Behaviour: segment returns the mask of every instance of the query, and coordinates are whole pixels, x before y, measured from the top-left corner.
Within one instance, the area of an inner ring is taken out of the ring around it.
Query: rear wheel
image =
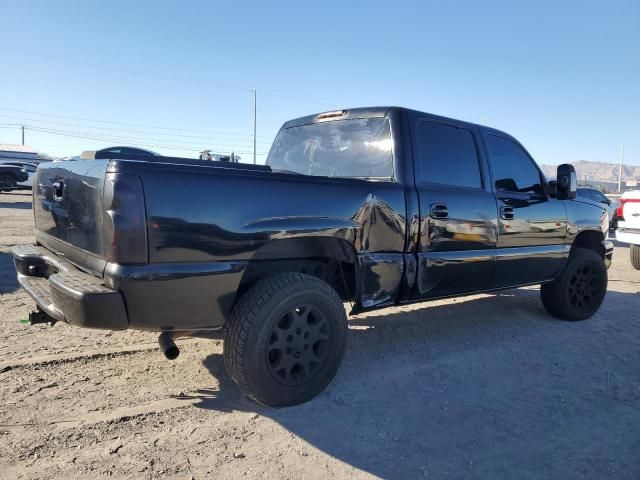
[[[553,282],[541,286],[541,298],[544,306],[549,313],[562,319],[576,321],[591,317],[599,308],[605,296],[608,282],[607,271],[603,260],[595,251],[579,248],[574,248],[570,255],[566,266],[560,277]]]
[[[345,311],[340,298],[333,288],[319,278],[297,273],[284,273],[265,278],[249,289],[241,298],[235,307],[228,322],[224,346],[224,358],[227,371],[231,377],[246,394],[262,404],[279,407],[298,404],[311,399],[323,390],[333,378],[342,359],[345,347],[347,328]]]
[[[0,191],[5,190],[11,190],[17,187],[17,181],[15,176],[9,173],[0,174]]]
[[[630,257],[632,266],[637,270],[640,270],[640,245],[633,245],[633,243],[630,247]]]

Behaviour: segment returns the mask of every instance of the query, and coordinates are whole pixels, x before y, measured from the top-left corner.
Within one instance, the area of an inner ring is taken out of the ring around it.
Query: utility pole
[[[621,191],[621,180],[623,168],[624,152],[624,144],[621,145],[621,150],[620,163],[619,170],[618,189],[618,193],[622,192]]]
[[[25,143],[25,129],[24,125],[21,126],[22,138],[22,144],[24,147]]]
[[[257,113],[257,89],[253,89],[253,145],[253,163],[256,164],[256,135]]]

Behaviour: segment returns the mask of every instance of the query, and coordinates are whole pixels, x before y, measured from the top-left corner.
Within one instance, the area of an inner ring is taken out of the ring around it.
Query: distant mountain
[[[580,160],[575,162],[570,162],[575,168],[579,181],[604,182],[618,182],[619,164],[591,161]],[[623,182],[636,180],[640,182],[640,166],[627,165],[623,165],[622,180]],[[542,170],[548,178],[555,179],[556,175],[557,166],[553,165],[541,165]]]

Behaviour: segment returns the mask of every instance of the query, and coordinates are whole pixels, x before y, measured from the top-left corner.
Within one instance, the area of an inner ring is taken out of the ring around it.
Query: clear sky
[[[625,163],[640,164],[640,0],[585,1],[381,1],[250,2],[234,1],[66,1],[0,0],[0,142],[20,142],[19,124],[27,124],[26,143],[53,155],[69,155],[114,144],[141,144],[165,154],[195,156],[200,149],[242,152],[243,161],[251,161],[252,89],[258,90],[258,161],[262,161],[278,128],[287,119],[330,109],[379,105],[399,105],[489,125],[513,134],[522,141],[540,164],[581,160],[619,161],[620,144],[625,143]]]

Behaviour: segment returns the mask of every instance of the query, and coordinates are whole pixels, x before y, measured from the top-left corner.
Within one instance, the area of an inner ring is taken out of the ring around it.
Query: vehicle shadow
[[[0,251],[0,294],[6,293],[10,293],[18,289],[19,285],[17,280],[16,271],[14,266],[12,253],[8,252]]]
[[[10,192],[2,192],[2,194],[5,199],[8,197],[17,200],[12,202],[8,201],[0,201],[0,208],[30,209],[32,208],[31,193],[26,193],[23,191],[12,191]]]
[[[19,201],[21,202],[0,202],[0,208],[5,208],[24,209],[31,209],[32,207],[32,203],[30,202],[25,202]]]
[[[391,314],[386,310],[351,319],[347,354],[338,375],[324,393],[304,405],[282,409],[264,407],[245,399],[225,374],[221,355],[209,355],[203,365],[221,382],[219,391],[200,390],[198,408],[226,411],[250,411],[273,420],[315,448],[358,469],[383,478],[550,478],[599,477],[604,470],[593,462],[594,457],[606,459],[606,468],[630,473],[640,469],[636,460],[637,434],[632,425],[640,424],[640,393],[636,369],[630,367],[640,347],[640,328],[630,318],[611,323],[618,305],[631,311],[629,301],[640,307],[640,295],[610,291],[601,310],[587,322],[563,322],[548,316],[541,305],[537,289],[519,289],[445,304],[436,301]]]

